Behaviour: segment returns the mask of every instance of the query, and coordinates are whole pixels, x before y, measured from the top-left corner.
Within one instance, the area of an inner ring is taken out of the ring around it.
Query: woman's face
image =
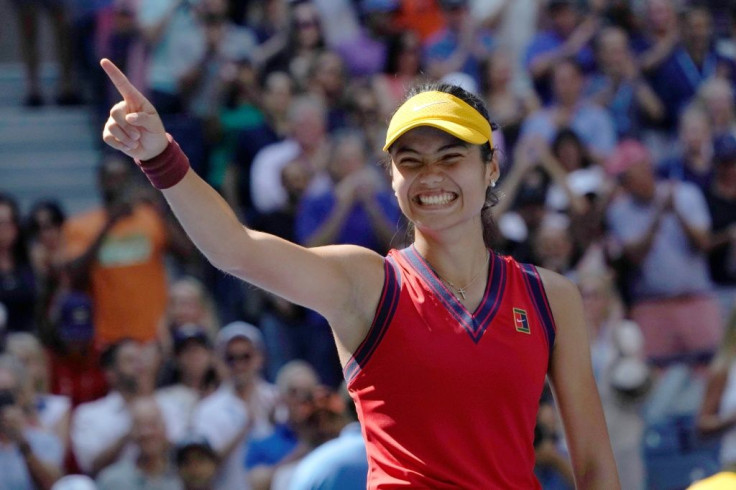
[[[582,168],[582,149],[577,141],[570,139],[565,139],[559,143],[556,153],[556,156],[568,172],[569,172]]]
[[[486,163],[481,160],[480,146],[466,143],[443,131],[431,127],[423,126],[411,130],[400,137],[391,147],[392,169],[392,185],[403,213],[412,221],[418,230],[440,230],[473,220],[480,222],[480,212],[485,202],[486,191],[491,181],[497,178],[499,171],[497,161]]]
[[[314,6],[308,3],[304,3],[296,6],[293,15],[294,17],[293,21],[294,23],[293,27],[296,31],[296,37],[300,47],[309,48],[313,48],[318,45],[322,37],[319,15]]]
[[[43,246],[49,249],[55,249],[59,247],[61,239],[61,226],[54,224],[51,213],[46,209],[40,209],[33,218],[36,224],[38,231],[38,240]]]
[[[12,208],[6,204],[0,204],[0,249],[10,249],[14,244],[18,236],[18,228],[15,222],[15,217]]]
[[[202,321],[204,314],[204,306],[200,291],[191,285],[186,283],[181,283],[173,285],[170,300],[170,309],[173,322],[178,325],[182,325],[190,323],[198,323]]]

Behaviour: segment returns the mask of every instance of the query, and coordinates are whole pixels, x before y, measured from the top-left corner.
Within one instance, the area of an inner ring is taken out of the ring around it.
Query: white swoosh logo
[[[422,105],[416,106],[411,109],[414,111],[418,111],[423,109],[427,107],[439,104],[443,104],[447,102],[445,101],[433,101],[435,102],[430,102]]]

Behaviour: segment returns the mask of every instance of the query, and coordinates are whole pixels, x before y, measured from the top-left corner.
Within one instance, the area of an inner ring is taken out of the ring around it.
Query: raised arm
[[[549,370],[550,381],[561,416],[570,453],[577,489],[621,489],[601,404],[592,371],[588,338],[583,315],[582,302],[576,286],[564,277],[543,269],[539,269],[557,328],[555,343]]]
[[[351,352],[358,346],[369,326],[379,298],[383,281],[383,262],[381,256],[362,248],[351,246],[337,246],[308,249],[270,235],[245,228],[222,197],[191,170],[176,143],[170,140],[154,107],[110,60],[102,60],[101,65],[124,99],[113,107],[102,136],[107,144],[135,159],[156,186],[161,188],[165,198],[191,240],[215,267],[295,303],[318,311],[332,324],[338,339],[338,349],[344,348]]]

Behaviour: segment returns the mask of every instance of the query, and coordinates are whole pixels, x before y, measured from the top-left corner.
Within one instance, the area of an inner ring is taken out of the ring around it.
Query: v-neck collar
[[[499,309],[505,288],[506,267],[504,261],[497,255],[490,251],[486,288],[482,300],[472,314],[449,289],[433,270],[424,257],[412,245],[400,251],[406,260],[426,284],[429,290],[438,298],[440,302],[450,314],[465,330],[476,345],[480,340],[491,321]]]

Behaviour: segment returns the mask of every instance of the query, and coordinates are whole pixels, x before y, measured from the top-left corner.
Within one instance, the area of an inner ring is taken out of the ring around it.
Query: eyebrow
[[[453,149],[457,147],[464,148],[468,148],[469,144],[460,140],[453,142],[448,144],[441,147],[432,153],[439,153],[444,151]],[[403,146],[405,147],[399,147],[395,154],[398,155],[404,152],[409,152],[413,153],[420,154],[420,152],[410,147]]]

